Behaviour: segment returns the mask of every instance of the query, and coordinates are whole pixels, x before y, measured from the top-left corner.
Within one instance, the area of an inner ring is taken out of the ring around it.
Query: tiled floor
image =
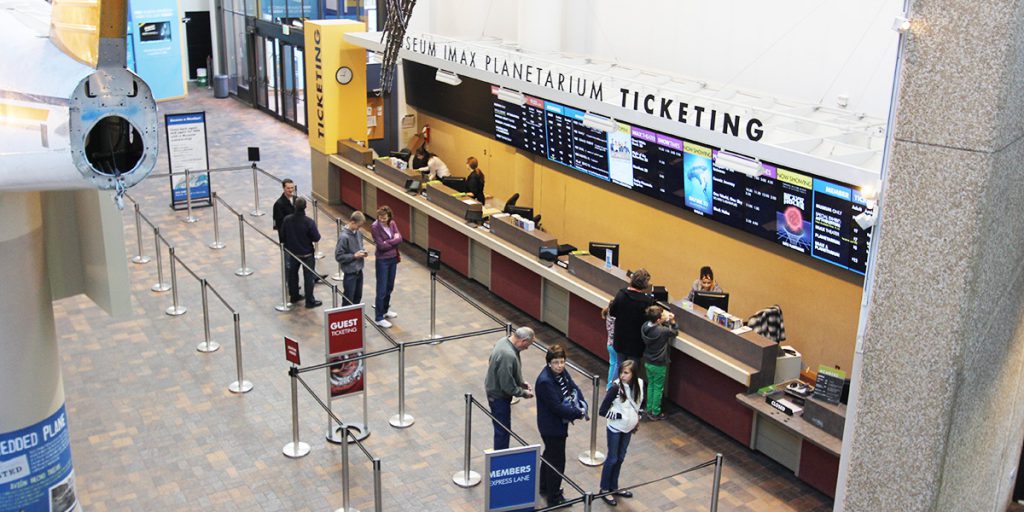
[[[178,267],[179,300],[189,311],[179,318],[165,315],[172,294],[149,291],[157,279],[156,264],[130,265],[134,305],[132,318],[111,319],[88,301],[77,297],[55,304],[80,501],[87,510],[281,510],[333,510],[342,506],[341,448],[325,442],[326,414],[300,385],[299,402],[300,436],[313,446],[310,456],[292,461],[280,452],[291,437],[290,389],[282,339],[286,335],[300,340],[305,365],[323,361],[323,310],[274,311],[281,298],[278,248],[246,226],[247,263],[256,273],[244,279],[233,275],[240,262],[237,218],[221,209],[221,238],[228,246],[219,252],[206,247],[213,238],[211,209],[198,209],[199,223],[182,224],[183,213],[168,209],[168,179],[155,177],[131,190],[146,216],[163,231],[184,264],[214,287],[240,315],[245,377],[256,385],[250,393],[237,396],[226,389],[236,378],[232,317],[226,308],[210,294],[211,337],[224,347],[213,354],[198,353],[194,346],[203,339],[202,308],[197,280]],[[397,356],[391,353],[368,361],[370,434],[364,446],[382,461],[383,510],[479,510],[482,506],[483,486],[463,490],[450,481],[463,462],[465,392],[483,399],[483,376],[489,351],[497,334],[408,349],[405,404],[417,422],[408,429],[393,429],[387,421],[398,409]],[[631,444],[621,481],[625,485],[656,479],[713,458],[716,451],[725,454],[720,511],[829,510],[831,501],[761,454],[750,451],[685,412],[670,408],[668,421],[643,425]],[[294,178],[302,192],[310,189],[309,156],[305,135],[232,99],[216,100],[204,88],[182,100],[160,104],[162,113],[206,110],[211,166],[245,165],[245,146],[261,146],[261,167],[278,176]],[[401,342],[425,338],[429,331],[429,277],[421,250],[407,250],[399,271],[394,309],[401,314],[390,333]],[[708,468],[639,488],[634,499],[620,500],[619,510],[708,510],[713,471]],[[437,332],[453,334],[494,326],[493,322],[439,286]],[[503,318],[536,328],[543,343],[567,343],[558,333],[531,320],[478,285],[444,271],[440,274]],[[251,172],[214,173],[212,187],[239,212],[249,212],[253,201]],[[600,471],[573,461],[589,444],[589,424],[578,422],[570,429],[568,475],[585,489],[596,492]],[[352,507],[373,511],[373,483],[370,464],[359,450],[352,449]],[[482,451],[490,445],[491,427],[481,413],[473,415],[472,468],[482,472]],[[530,442],[537,442],[534,404],[528,400],[513,407],[513,427]],[[336,271],[331,255],[335,238],[333,223],[321,218],[326,258],[319,268]],[[602,362],[570,344],[570,358],[594,373],[607,374]],[[335,410],[345,421],[359,421],[360,399],[336,400]],[[260,177],[261,207],[267,211],[280,191],[276,182]],[[524,366],[531,381],[543,366],[543,353],[532,349],[524,353]],[[133,256],[137,249],[130,207],[124,212],[126,251]],[[390,343],[372,329],[366,337],[369,350],[387,349]],[[324,393],[323,373],[303,374],[312,389]],[[366,275],[364,298],[373,300],[372,261]],[[270,235],[270,217],[246,217]],[[153,255],[152,232],[144,228],[143,253]],[[329,289],[318,285],[317,296],[329,304]],[[604,450],[604,430],[600,424],[597,449]],[[578,495],[565,485],[570,499]]]

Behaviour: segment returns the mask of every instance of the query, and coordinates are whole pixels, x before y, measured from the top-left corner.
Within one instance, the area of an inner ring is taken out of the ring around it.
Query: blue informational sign
[[[166,114],[165,125],[170,172],[171,170],[172,208],[179,209],[185,205],[190,196],[185,187],[185,171],[190,170],[189,183],[192,205],[208,205],[212,199],[209,172],[200,172],[209,168],[205,118],[205,112],[188,113]]]
[[[527,510],[532,511],[536,507],[539,490],[540,444],[486,452],[485,510],[489,512],[501,512]]]
[[[0,434],[0,511],[39,512],[65,512],[76,510],[78,504],[76,494],[65,408],[63,404],[57,411],[47,418],[31,426],[15,431]]]
[[[155,100],[183,97],[186,93],[181,24],[181,15],[177,0],[131,0],[129,9],[131,30],[131,42],[129,46],[134,64],[134,71],[149,84]]]

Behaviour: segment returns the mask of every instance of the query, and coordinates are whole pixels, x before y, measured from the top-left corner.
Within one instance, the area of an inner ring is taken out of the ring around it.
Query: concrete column
[[[875,258],[853,370],[853,388],[843,447],[835,510],[1005,511],[1011,493],[1024,433],[1024,366],[1024,144],[1020,138],[1024,132],[1024,10],[1014,1],[969,2],[957,0],[912,1],[909,14],[913,25],[903,55],[891,161],[883,181],[880,221],[874,232]]]
[[[65,480],[72,471],[65,416],[58,413],[64,405],[64,393],[61,377],[50,290],[46,272],[40,193],[0,193],[0,240],[0,332],[0,443],[4,443],[5,482],[0,488],[0,509],[7,503],[28,501],[27,509],[49,507],[48,489]],[[29,483],[30,478],[44,476],[41,481]]]

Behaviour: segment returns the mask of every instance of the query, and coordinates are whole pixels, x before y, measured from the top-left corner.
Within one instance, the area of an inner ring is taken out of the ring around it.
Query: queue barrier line
[[[354,443],[371,463],[374,489],[374,510],[378,512],[382,511],[382,496],[381,459],[373,455],[356,436],[351,433],[347,424],[335,415],[331,409],[310,387],[299,375],[298,368],[293,366],[288,370],[291,383],[292,415],[292,425],[293,441],[284,446],[283,451],[284,455],[290,458],[302,458],[310,452],[309,445],[300,441],[298,423],[298,402],[297,383],[301,383],[308,393],[327,413],[340,426],[339,431],[344,432],[340,443],[342,452],[342,507],[338,510],[347,512],[351,510],[350,503],[350,476],[349,439]]]
[[[471,426],[472,414],[472,406],[474,405],[490,419],[492,420],[493,425],[499,426],[504,430],[513,438],[523,446],[530,444],[523,438],[500,422],[478,401],[474,398],[472,393],[465,393],[464,395],[466,402],[466,420],[464,466],[464,471],[456,473],[453,477],[456,484],[462,487],[467,487],[474,486],[479,482],[479,477],[478,473],[476,483],[469,485],[461,485],[457,479],[461,473],[468,476],[470,472],[470,459],[472,432]],[[574,489],[582,495],[588,493],[574,481],[562,472],[558,471],[553,465],[541,456],[537,455],[541,462],[546,465],[557,474]]]
[[[232,316],[236,357],[236,372],[237,380],[228,385],[229,391],[237,394],[246,393],[253,388],[252,382],[245,380],[242,353],[240,315],[220,293],[204,278],[200,276],[182,259],[176,253],[176,248],[162,235],[158,226],[141,212],[139,201],[128,195],[130,201],[134,204],[138,229],[138,220],[142,219],[153,228],[158,268],[158,283],[152,287],[153,291],[172,290],[172,305],[166,309],[165,313],[171,316],[181,316],[187,312],[187,307],[179,303],[177,275],[176,269],[179,264],[199,282],[203,313],[203,324],[204,340],[196,345],[196,350],[203,353],[210,353],[219,349],[220,345],[211,339],[209,314],[208,291],[211,290]],[[163,283],[163,277],[160,246],[161,241],[168,247],[171,282],[169,285]]]
[[[603,492],[593,493],[585,491],[573,480],[556,469],[540,455],[539,460],[546,465],[579,493],[582,496],[561,504],[537,510],[552,510],[580,502],[584,503],[584,511],[590,511],[593,500],[599,498],[653,484],[691,472],[711,466],[715,467],[714,477],[712,486],[710,512],[717,512],[717,507],[721,477],[721,470],[725,459],[721,453],[716,453],[715,458],[668,475],[647,481]],[[472,425],[472,409],[474,405],[490,419],[493,425],[500,427],[524,447],[529,444],[520,436],[500,422],[470,393],[465,393],[466,405],[466,419],[464,469],[453,476],[453,481],[461,487],[471,487],[480,482],[480,475],[470,470]],[[473,480],[469,478],[471,473],[476,475],[475,483],[465,485],[459,482],[461,477],[466,484]]]

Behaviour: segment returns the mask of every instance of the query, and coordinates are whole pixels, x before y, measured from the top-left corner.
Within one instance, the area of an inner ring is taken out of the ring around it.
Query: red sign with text
[[[301,365],[300,360],[299,346],[298,342],[287,337],[285,339],[286,359],[294,365],[298,366]]]
[[[325,311],[325,321],[328,355],[350,352],[364,349],[363,324],[363,314],[362,305],[355,305]]]

